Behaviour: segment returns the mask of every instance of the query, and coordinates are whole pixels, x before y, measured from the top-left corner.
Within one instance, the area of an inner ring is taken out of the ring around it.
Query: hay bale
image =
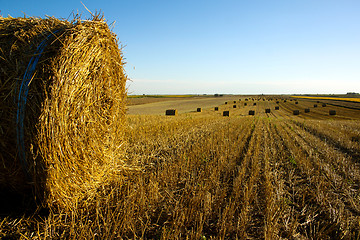
[[[329,110],[329,115],[336,115],[336,110]]]
[[[244,103],[244,106],[247,106],[247,103]]]
[[[279,101],[276,101],[277,104],[279,104]]]
[[[270,113],[272,111],[269,109],[265,109],[265,113]]]
[[[225,102],[225,104],[228,104],[228,102]]]
[[[256,103],[253,103],[254,106],[256,106]]]
[[[217,107],[215,107],[214,110],[217,111],[220,109]]]
[[[255,115],[255,111],[254,110],[250,110],[249,113],[249,115]]]
[[[296,104],[298,104],[297,100],[295,103]]]
[[[167,111],[166,109],[165,115],[168,116],[177,116],[178,114],[178,113],[177,109],[168,109]]]
[[[314,104],[313,107],[316,108],[319,106],[316,104]]]
[[[300,111],[298,110],[294,110],[293,113],[293,115],[299,115],[300,113]]]
[[[322,107],[326,107],[326,104],[324,103],[323,102]]]
[[[233,105],[233,108],[237,108],[237,105]]]
[[[236,103],[236,101],[233,101],[233,103]]]
[[[275,110],[279,110],[279,106],[275,106]]]
[[[202,112],[202,108],[197,108],[197,112]]]
[[[306,112],[304,113],[309,113],[310,111],[309,107],[308,109],[307,107],[304,111]]]
[[[230,115],[229,111],[223,111],[223,116],[229,116]]]
[[[1,118],[0,125],[1,133],[0,156],[0,188],[10,188],[20,192],[29,190],[35,193],[35,198],[44,204],[68,208],[73,208],[85,198],[91,198],[96,193],[98,185],[115,175],[114,169],[120,170],[124,153],[124,141],[126,90],[125,86],[127,77],[124,71],[124,61],[116,37],[110,30],[102,16],[97,15],[90,20],[75,19],[71,22],[54,18],[0,18],[0,78]]]

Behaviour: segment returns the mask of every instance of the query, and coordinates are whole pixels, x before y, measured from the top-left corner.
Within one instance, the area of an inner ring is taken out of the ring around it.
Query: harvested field
[[[337,114],[329,117],[329,108],[314,108],[312,100],[298,99],[297,105],[292,101],[281,100],[277,105],[275,100],[261,101],[255,106],[242,106],[235,109],[221,100],[218,112],[211,108],[199,113],[194,112],[181,113],[176,117],[163,116],[140,114],[127,116],[128,126],[125,133],[128,140],[125,163],[139,167],[139,171],[121,172],[118,179],[99,188],[97,197],[91,200],[89,209],[79,209],[75,212],[63,212],[51,211],[44,217],[28,216],[2,217],[0,237],[11,235],[26,238],[92,238],[96,235],[101,239],[358,239],[360,235],[360,111],[342,106],[330,106]],[[293,110],[311,108],[309,113],[293,116]],[[264,109],[273,109],[280,105],[279,110],[268,113]],[[230,117],[222,117],[222,111],[229,111]],[[179,109],[184,102],[179,100],[177,105],[172,107]],[[248,116],[249,110],[255,110],[256,116]],[[197,101],[196,106],[202,105]]]

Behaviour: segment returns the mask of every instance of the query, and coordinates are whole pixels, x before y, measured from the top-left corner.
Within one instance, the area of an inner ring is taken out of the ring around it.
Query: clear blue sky
[[[116,20],[113,30],[124,47],[123,52],[127,62],[126,69],[128,75],[132,80],[129,84],[129,93],[136,94],[237,93],[243,94],[344,93],[352,91],[360,93],[360,0],[354,0],[239,0],[142,0],[119,0],[107,1],[82,0],[87,8],[93,12],[101,10],[109,24]],[[40,0],[27,1],[23,0],[0,0],[0,15],[18,17],[23,15],[45,17],[46,15],[67,19],[72,12],[82,13],[84,18],[91,16],[79,1],[67,0],[48,1]]]

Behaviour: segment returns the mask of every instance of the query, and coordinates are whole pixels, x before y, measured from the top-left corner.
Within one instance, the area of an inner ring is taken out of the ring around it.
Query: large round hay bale
[[[223,116],[229,116],[230,114],[230,112],[228,111],[223,111]]]
[[[307,107],[304,111],[305,113],[309,113],[310,111],[309,107],[308,109]]]
[[[249,115],[255,115],[255,111],[253,110],[249,110]]]
[[[214,110],[217,111],[219,110],[219,107],[215,107]]]
[[[300,111],[298,110],[293,110],[293,115],[299,115],[300,113]]]
[[[265,113],[270,113],[271,111],[268,107],[266,110],[265,108]]]
[[[237,108],[237,105],[233,105],[233,108]]]
[[[275,106],[275,110],[279,110],[279,106]]]
[[[71,208],[84,199],[94,196],[100,183],[110,178],[115,170],[122,166],[122,157],[124,153],[124,137],[126,90],[125,86],[127,77],[124,71],[124,61],[116,38],[102,17],[96,16],[90,20],[75,19],[71,22],[54,18],[0,18],[0,81],[1,116],[0,125],[1,133],[0,156],[0,188],[10,188],[20,192],[31,189],[42,203]]]
[[[336,115],[336,110],[329,110],[329,115]]]
[[[197,108],[197,112],[202,112],[202,108]]]

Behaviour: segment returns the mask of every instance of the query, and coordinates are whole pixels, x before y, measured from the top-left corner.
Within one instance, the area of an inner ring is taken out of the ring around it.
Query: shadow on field
[[[47,216],[49,213],[48,209],[43,208],[39,208],[35,201],[32,193],[30,192],[22,193],[16,192],[12,190],[6,189],[0,189],[0,217],[4,217],[8,216],[15,217],[36,215]]]

